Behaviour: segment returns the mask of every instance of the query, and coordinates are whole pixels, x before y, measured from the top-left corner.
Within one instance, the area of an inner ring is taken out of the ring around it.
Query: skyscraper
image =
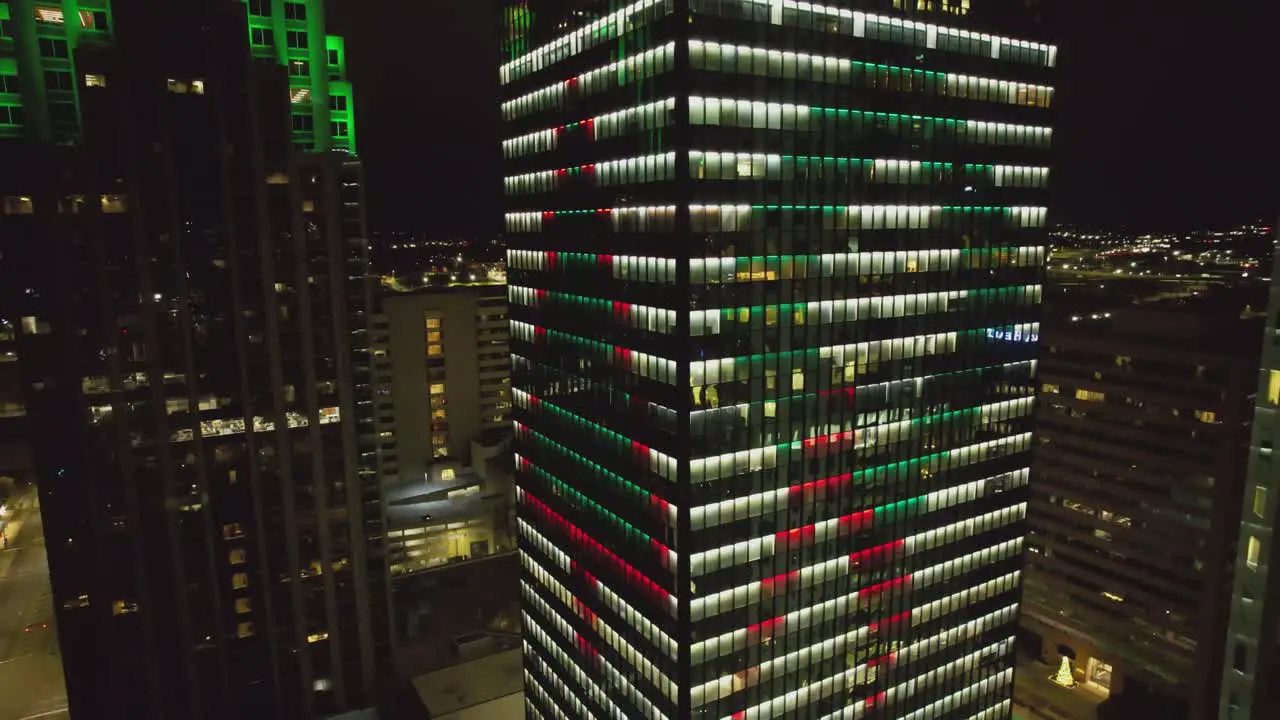
[[[1105,284],[1114,304],[1091,313],[1068,292],[1055,292],[1045,315],[1038,379],[1041,383],[1029,519],[1030,532],[1021,621],[1029,639],[1038,636],[1040,657],[1056,668],[1068,654],[1079,677],[1097,695],[1117,695],[1116,704],[1148,710],[1163,702],[1191,719],[1213,717],[1216,708],[1231,571],[1259,350],[1263,292],[1256,288],[1214,288],[1193,293],[1180,282],[1158,287],[1136,280],[1129,291],[1122,280]],[[1174,718],[1172,709],[1157,714]]]
[[[1273,262],[1272,279],[1263,340],[1251,439],[1244,481],[1228,629],[1225,639],[1218,716],[1221,720],[1247,720],[1277,716],[1280,711],[1280,615],[1280,572],[1270,572],[1277,550],[1277,487],[1274,452],[1280,444],[1280,352],[1275,341],[1280,326],[1280,253]]]
[[[379,682],[390,674],[388,595],[367,334],[372,298],[367,266],[360,164],[354,153],[351,97],[341,39],[324,33],[323,2],[248,2],[128,0],[48,3],[22,1],[0,5],[0,102],[7,112],[0,149],[0,287],[2,306],[16,333],[71,710],[75,715],[152,718],[316,717],[372,705]]]
[[[528,706],[533,717],[721,718],[1002,717],[1008,714],[1023,537],[1037,319],[1041,293],[1055,47],[1045,44],[1036,3],[944,1],[641,0],[634,2],[515,2],[506,7],[501,72],[518,491]]]

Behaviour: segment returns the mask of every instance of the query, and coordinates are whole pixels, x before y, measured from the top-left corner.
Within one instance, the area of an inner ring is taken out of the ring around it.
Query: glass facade
[[[322,2],[192,0],[181,3],[14,2],[0,4],[0,78],[26,115],[19,131],[0,138],[0,257],[0,336],[16,349],[46,536],[54,603],[71,713],[145,718],[322,717],[376,704],[379,681],[392,672],[389,599],[368,332],[374,302],[366,247],[362,167],[348,146],[295,132],[289,120],[299,77],[285,56],[257,60],[244,28],[267,16],[301,48],[325,48]],[[67,124],[52,109],[64,99],[75,110]],[[342,87],[341,70],[323,76],[331,88]],[[312,72],[312,97],[323,85]]]
[[[1280,711],[1280,690],[1273,681],[1280,673],[1280,614],[1276,611],[1280,598],[1280,573],[1271,573],[1271,567],[1277,547],[1277,489],[1274,451],[1280,443],[1280,345],[1275,341],[1280,335],[1280,280],[1280,254],[1276,254],[1263,340],[1247,472],[1244,480],[1229,619],[1223,656],[1221,689],[1218,701],[1219,720],[1244,720],[1276,716]]]
[[[1026,3],[839,2],[829,6],[783,0],[640,0],[636,2],[519,2],[507,8],[501,75],[520,541],[522,550],[527,704],[532,717],[718,718],[1005,717],[1010,711],[1013,639],[1018,603],[1039,308],[1042,293],[1054,46],[1033,40],[1045,32]]]

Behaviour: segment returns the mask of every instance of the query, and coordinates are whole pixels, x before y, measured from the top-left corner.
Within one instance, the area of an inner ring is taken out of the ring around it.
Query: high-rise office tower
[[[1037,318],[1042,282],[1054,48],[1044,42],[1035,2],[641,0],[634,2],[516,2],[506,9],[502,78],[516,441],[528,705],[534,717],[720,718],[1001,717],[1008,713],[1023,536]]]
[[[1278,549],[1277,498],[1280,494],[1274,452],[1280,445],[1280,349],[1275,340],[1280,332],[1280,255],[1274,261],[1253,419],[1252,435],[1243,490],[1229,620],[1225,642],[1218,716],[1222,720],[1250,720],[1280,716],[1280,572],[1270,572]]]
[[[324,3],[127,0],[48,3],[17,0],[1,4],[0,95],[8,120],[0,146],[0,287],[4,316],[14,324],[41,494],[58,627],[72,713],[89,717],[188,718],[314,718],[372,704],[390,663],[388,597],[367,333],[372,295],[367,266],[360,167],[351,133],[351,107],[341,40],[324,32]]]
[[[1216,289],[1191,295],[1181,283],[1164,288],[1165,299],[1147,298],[1136,306],[1121,282],[1106,284],[1116,303],[1102,312],[1089,312],[1056,291],[1044,318],[1039,371],[1040,390],[1029,516],[1030,531],[1021,622],[1029,638],[1038,636],[1040,657],[1056,668],[1067,654],[1080,680],[1099,694],[1117,694],[1124,704],[1172,718],[1174,710],[1155,712],[1157,702],[1194,719],[1215,715],[1231,573],[1262,324],[1260,311],[1264,294],[1253,289]]]

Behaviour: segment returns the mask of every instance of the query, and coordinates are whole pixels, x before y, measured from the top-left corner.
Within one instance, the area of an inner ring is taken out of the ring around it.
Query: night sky
[[[1188,228],[1273,217],[1280,211],[1280,122],[1272,108],[1280,103],[1280,52],[1272,35],[1280,24],[1280,3],[1273,0],[1217,0],[1210,2],[1135,0],[1049,0],[1058,5],[1059,62],[1052,211],[1057,222],[1157,230]],[[499,231],[501,182],[497,71],[498,0],[401,0],[373,13],[365,2],[334,2],[333,31],[347,35],[350,74],[355,84],[359,144],[366,169],[370,229],[421,231],[435,237],[491,237]]]

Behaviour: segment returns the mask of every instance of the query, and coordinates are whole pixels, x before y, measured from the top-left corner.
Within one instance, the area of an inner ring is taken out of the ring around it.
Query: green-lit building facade
[[[367,334],[374,301],[368,268],[361,167],[356,151],[353,101],[342,38],[326,34],[324,1],[157,0],[33,2],[0,2],[0,309],[17,349],[43,512],[57,621],[72,715],[79,717],[180,718],[319,718],[376,704],[382,684],[392,676],[390,618],[378,473],[394,459],[394,444],[376,430]]]
[[[1014,638],[1019,604],[1038,321],[1042,289],[1056,55],[1037,2],[994,0],[619,0],[506,2],[500,72],[524,633],[526,705],[531,717],[763,720],[770,718],[1008,718],[1011,713]]]

